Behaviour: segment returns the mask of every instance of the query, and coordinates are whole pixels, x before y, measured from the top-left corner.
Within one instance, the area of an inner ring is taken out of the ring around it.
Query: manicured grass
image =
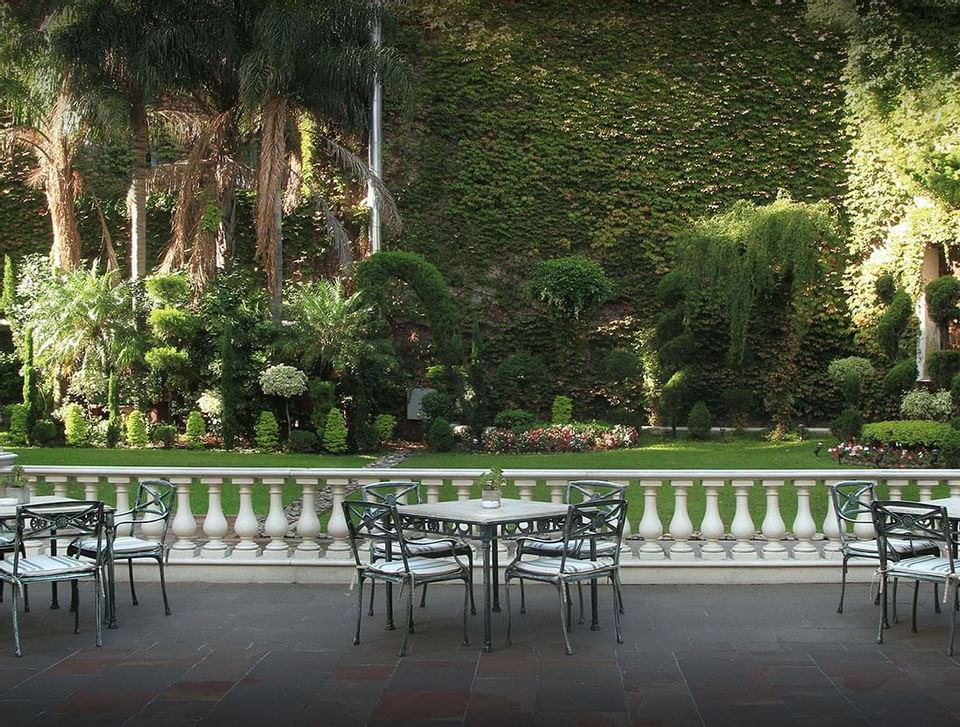
[[[175,449],[119,449],[58,447],[54,448],[6,448],[18,455],[18,464],[25,465],[95,466],[204,467],[358,467],[366,465],[375,460],[378,455],[350,455],[338,456],[311,454],[298,454]]]

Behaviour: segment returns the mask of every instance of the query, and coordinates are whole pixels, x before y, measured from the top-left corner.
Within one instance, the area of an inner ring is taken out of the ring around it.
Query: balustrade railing
[[[698,563],[730,566],[759,561],[806,562],[834,559],[837,555],[837,527],[828,488],[843,479],[868,479],[878,482],[881,497],[919,499],[960,495],[960,470],[795,470],[791,471],[649,470],[517,470],[503,472],[511,483],[506,496],[561,502],[567,482],[574,479],[603,479],[628,485],[629,515],[622,561],[625,565]],[[428,502],[479,496],[473,483],[480,470],[330,468],[324,469],[247,469],[26,466],[24,472],[31,494],[51,493],[112,500],[120,511],[127,509],[139,478],[165,478],[178,485],[177,508],[171,526],[171,563],[237,563],[294,561],[299,564],[342,562],[349,558],[348,535],[340,504],[360,483],[399,478],[421,481]],[[855,528],[859,537],[871,537],[872,525],[866,521]],[[302,505],[291,515],[289,503],[298,499]],[[225,512],[225,493],[232,504]]]

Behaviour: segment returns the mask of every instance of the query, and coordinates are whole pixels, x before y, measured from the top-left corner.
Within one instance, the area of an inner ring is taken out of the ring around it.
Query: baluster
[[[640,480],[640,486],[643,491],[644,503],[643,515],[638,525],[638,533],[643,540],[636,558],[644,560],[661,560],[665,558],[665,553],[660,541],[663,531],[662,523],[657,510],[657,493],[662,483],[658,480]]]
[[[201,554],[203,558],[222,559],[228,556],[228,550],[223,538],[227,535],[229,529],[222,505],[222,477],[200,479],[201,483],[207,486],[207,513],[203,521],[203,531],[208,540],[202,547]]]
[[[918,486],[919,496],[919,501],[927,501],[933,499],[933,489],[936,484],[938,484],[938,480],[922,479],[918,478],[917,482]]]
[[[45,483],[53,485],[53,494],[58,497],[67,497],[67,479],[65,476],[55,475],[45,476]]]
[[[887,480],[888,498],[890,500],[903,500],[903,489],[909,484],[909,480],[905,479],[892,479]]]
[[[705,512],[700,528],[700,532],[705,541],[701,549],[701,557],[705,560],[723,560],[727,557],[720,540],[724,533],[724,526],[719,511],[719,501],[720,489],[724,486],[724,481],[720,479],[702,480],[705,496]]]
[[[194,537],[197,531],[197,524],[195,516],[192,512],[190,478],[171,478],[171,483],[177,486],[177,509],[171,524],[172,533],[178,538],[172,545],[169,552],[169,558],[177,560],[188,560],[194,558],[197,553],[197,547]]]
[[[621,549],[622,557],[626,556],[628,558],[632,558],[632,549],[627,539],[632,535],[632,530],[627,510],[625,510]],[[624,486],[625,497],[629,500],[629,490],[630,480],[610,480],[616,484]]]
[[[840,554],[839,539],[840,535],[834,503],[833,492],[833,486],[837,483],[843,481],[838,479],[825,480],[825,487],[827,498],[827,510],[822,526],[822,530],[825,540],[823,548],[824,557],[828,559],[836,559],[840,558]]]
[[[443,482],[442,479],[432,479],[422,481],[422,486],[426,488],[427,503],[433,504],[440,502],[440,493]]]
[[[124,476],[108,476],[107,482],[114,487],[116,503],[114,521],[115,525],[116,535],[120,537],[131,535],[132,529],[130,523],[132,520],[130,500],[130,492],[131,478]]]
[[[781,540],[786,535],[786,528],[779,508],[779,488],[784,485],[784,480],[763,480],[762,484],[766,490],[766,511],[761,526],[762,533],[766,541],[762,548],[762,553],[765,560],[782,560],[787,558],[788,554]]]
[[[531,478],[513,478],[517,486],[520,500],[531,501],[533,498],[533,490],[536,484],[536,480]]]
[[[99,476],[82,475],[78,475],[76,479],[78,483],[83,485],[84,489],[84,499],[88,501],[99,501],[98,492]]]
[[[294,552],[293,556],[297,559],[318,559],[320,555],[320,546],[317,539],[321,531],[320,521],[316,511],[316,481],[313,477],[308,479],[296,478],[297,484],[302,486],[302,492],[301,497],[302,505],[300,517],[296,524],[296,531],[301,539]]]
[[[348,481],[342,478],[328,478],[327,485],[332,489],[332,505],[331,514],[328,522],[327,535],[333,540],[327,547],[325,556],[327,559],[342,560],[352,557],[348,540],[349,532],[342,507]]]
[[[751,541],[755,534],[755,527],[749,511],[749,489],[755,485],[753,480],[733,480],[732,485],[735,491],[736,504],[735,515],[731,525],[731,533],[736,540],[731,552],[731,557],[738,560],[757,559],[758,555],[756,549]]]
[[[26,477],[27,499],[30,500],[36,495],[37,489],[41,479],[38,475],[28,473],[24,476]]]
[[[272,539],[264,548],[262,556],[268,559],[286,559],[289,554],[289,549],[284,539],[289,531],[289,523],[283,508],[283,492],[284,478],[263,478],[263,484],[269,487],[269,511],[264,526],[264,533]]]
[[[797,540],[793,550],[793,557],[797,560],[815,560],[820,558],[816,547],[812,541],[816,533],[816,526],[812,514],[810,504],[811,489],[816,485],[815,479],[794,480],[794,485],[797,492],[797,511],[793,526],[793,533]]]
[[[862,508],[853,524],[853,533],[856,538],[863,540],[870,540],[876,537],[875,531],[870,510],[870,502],[869,493],[863,492],[860,498]]]
[[[546,481],[550,496],[550,502],[556,504],[563,504],[567,485],[568,484],[566,480],[556,479],[548,479]]]
[[[474,479],[464,478],[452,478],[452,484],[457,492],[457,501],[465,501],[471,499],[471,493],[474,482]]]
[[[688,540],[693,532],[693,526],[688,511],[688,490],[693,484],[693,480],[673,480],[675,506],[674,513],[669,525],[669,533],[674,541],[669,553],[671,559],[684,560],[693,559],[694,555],[693,549]]]
[[[949,497],[960,497],[960,479],[948,479],[947,481],[949,492]]]
[[[239,508],[234,527],[234,532],[240,540],[234,547],[230,557],[234,559],[250,559],[259,557],[259,548],[254,539],[259,533],[259,525],[252,505],[252,489],[254,485],[254,479],[246,479],[232,478],[233,484],[238,485]]]

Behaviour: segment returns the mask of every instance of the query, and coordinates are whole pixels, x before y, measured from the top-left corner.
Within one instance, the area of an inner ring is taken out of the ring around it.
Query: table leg
[[[485,528],[482,533],[481,544],[483,552],[483,571],[482,575],[484,604],[483,609],[483,620],[484,638],[483,651],[488,653],[492,651],[491,614],[492,607],[491,600],[491,543],[494,554],[496,550],[496,541]]]
[[[492,536],[490,545],[492,562],[491,573],[493,597],[492,612],[500,612],[501,610],[499,599],[499,567],[498,540],[495,533]]]
[[[51,584],[51,609],[56,610],[60,608],[58,597],[58,583],[54,580]],[[50,540],[50,552],[52,556],[56,556],[58,553],[58,544],[56,538]]]
[[[112,513],[107,515],[107,528],[106,545],[107,549],[106,558],[107,582],[107,595],[108,629],[117,629],[116,606],[115,568],[114,555],[115,524]]]
[[[385,586],[386,612],[386,630],[395,630],[393,608],[393,590],[392,583],[386,581]]]

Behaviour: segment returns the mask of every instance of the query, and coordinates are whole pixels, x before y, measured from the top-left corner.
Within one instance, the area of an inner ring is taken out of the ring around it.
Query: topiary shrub
[[[685,401],[688,394],[687,375],[684,369],[673,374],[664,386],[659,401],[659,411],[663,420],[669,422],[675,435],[684,407]]]
[[[600,264],[593,260],[579,256],[570,256],[539,262],[535,267],[529,283],[529,289],[533,295],[564,316],[579,319],[581,315],[597,309],[613,293],[613,286]]]
[[[853,407],[848,407],[841,412],[831,423],[831,432],[835,437],[841,441],[848,441],[859,437],[860,436],[864,426],[862,414],[859,410]]]
[[[317,451],[319,446],[319,441],[317,436],[314,432],[307,430],[293,429],[289,435],[287,444],[289,451],[297,453],[313,453]]]
[[[347,430],[346,419],[342,411],[336,408],[331,408],[328,414],[324,428],[323,447],[326,451],[332,454],[338,454],[347,451]]]
[[[943,448],[944,444],[956,438],[960,433],[949,424],[926,420],[892,420],[865,424],[863,428],[863,442],[878,443],[888,447],[914,447],[918,446]]]
[[[35,422],[31,431],[31,441],[34,445],[42,447],[51,444],[56,438],[57,434],[57,430],[53,421],[43,419]]]
[[[533,414],[523,409],[508,409],[500,412],[495,416],[494,422],[497,427],[506,429],[517,430],[523,430],[533,425],[536,420]]]
[[[65,435],[66,442],[69,446],[76,447],[82,447],[88,445],[90,436],[89,425],[82,408],[79,404],[73,403],[67,406],[64,417]]]
[[[192,449],[199,449],[203,447],[203,440],[206,434],[206,423],[201,412],[194,410],[188,416],[185,429],[187,444]]]
[[[535,411],[540,411],[546,395],[548,377],[545,365],[539,357],[522,351],[505,358],[495,371],[494,378],[495,387],[505,408],[524,408]]]
[[[379,414],[374,418],[373,426],[378,438],[378,441],[382,443],[387,442],[393,439],[397,422],[397,418],[389,414]]]
[[[376,430],[373,425],[365,420],[356,420],[354,425],[353,438],[357,452],[369,452],[376,451],[380,445],[380,441]]]
[[[902,290],[894,295],[888,308],[878,321],[876,331],[877,343],[890,360],[895,360],[899,358],[900,340],[914,316],[912,302],[908,293]]]
[[[960,371],[960,351],[952,350],[941,350],[930,353],[927,360],[927,371],[931,380],[937,388],[945,389],[949,387],[953,379]]]
[[[693,439],[702,440],[709,439],[712,425],[712,415],[704,401],[698,401],[693,406],[688,414],[687,423],[688,432]]]
[[[148,434],[146,417],[140,410],[132,410],[127,417],[125,426],[127,442],[130,447],[139,448],[147,447],[148,439]]]
[[[947,275],[931,281],[927,286],[925,294],[929,316],[939,325],[943,326],[955,319],[960,318],[960,309],[957,304],[960,299],[960,280],[952,275]]]
[[[874,368],[871,362],[866,358],[855,356],[832,359],[828,365],[827,372],[830,378],[838,387],[842,387],[844,382],[848,376],[852,374],[857,376],[861,381],[874,372]]]
[[[255,433],[255,440],[258,450],[265,452],[271,452],[279,449],[279,426],[275,415],[269,411],[261,411],[257,423]]]
[[[454,448],[455,442],[455,436],[452,428],[447,420],[442,417],[437,417],[430,425],[426,437],[427,443],[430,448],[440,452],[450,451]]]
[[[10,443],[15,446],[25,446],[28,442],[28,414],[26,406],[22,404],[11,404],[7,406],[7,416],[9,423],[9,435]]]
[[[880,303],[887,305],[891,303],[896,292],[896,282],[894,276],[888,272],[879,276],[876,280],[874,286],[877,297]]]
[[[941,391],[934,393],[924,390],[917,390],[906,393],[901,401],[900,410],[901,416],[906,419],[923,420],[929,420],[945,422],[951,418],[953,411],[953,403],[949,391]]]
[[[884,377],[882,387],[885,393],[890,394],[898,394],[907,391],[912,388],[917,379],[917,368],[915,360],[911,358],[902,361],[891,368]]]
[[[149,438],[151,443],[162,446],[166,448],[170,448],[175,444],[177,436],[177,427],[171,424],[163,424],[159,423],[152,426],[149,431]]]
[[[317,434],[318,440],[322,441],[326,420],[330,410],[336,406],[335,385],[332,381],[311,378],[308,382],[308,390],[311,403],[311,419]]]
[[[421,411],[423,418],[429,422],[438,417],[443,417],[449,420],[457,418],[459,411],[455,399],[450,395],[446,393],[437,391],[433,391],[424,395],[421,401]]]
[[[569,424],[573,418],[573,401],[569,396],[557,395],[553,401],[551,411],[551,423],[555,425],[560,425]]]

